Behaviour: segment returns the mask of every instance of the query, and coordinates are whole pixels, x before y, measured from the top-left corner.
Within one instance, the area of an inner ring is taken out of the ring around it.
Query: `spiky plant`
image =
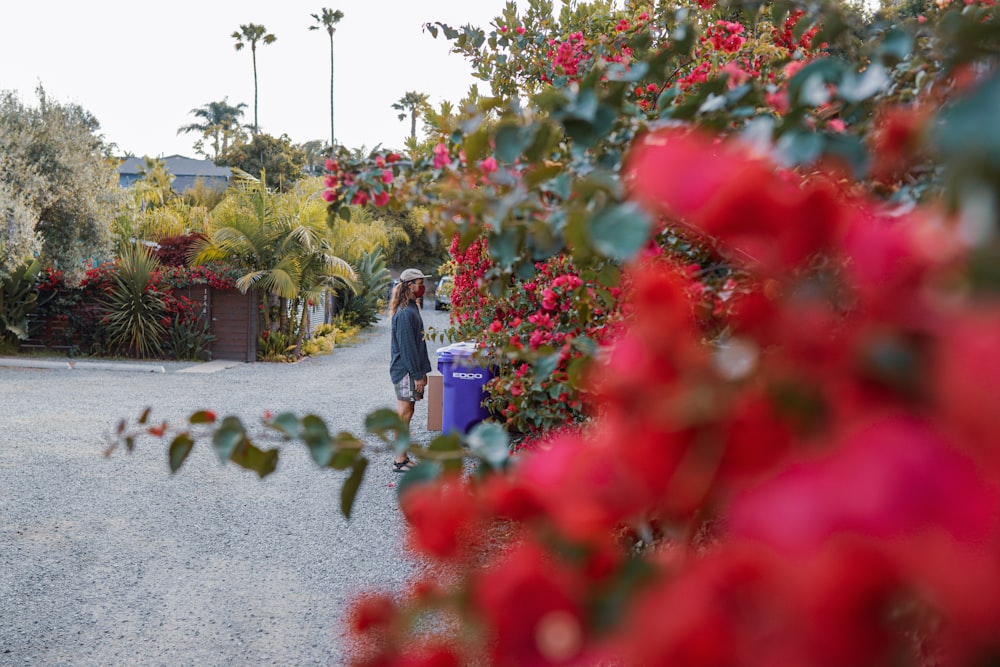
[[[137,358],[148,358],[162,356],[161,342],[166,332],[160,321],[166,314],[164,296],[152,286],[153,274],[159,262],[146,247],[133,243],[122,248],[111,292],[103,304],[107,312],[106,319],[109,346]]]

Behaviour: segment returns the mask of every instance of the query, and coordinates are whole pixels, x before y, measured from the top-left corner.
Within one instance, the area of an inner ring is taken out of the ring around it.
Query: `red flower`
[[[490,645],[493,665],[500,667],[539,667],[557,664],[570,664],[583,653],[585,637],[582,606],[576,595],[577,586],[569,573],[561,569],[539,548],[531,544],[523,543],[513,548],[501,562],[478,574],[474,586],[475,604],[485,618],[493,636]]]
[[[446,482],[421,485],[409,488],[401,499],[401,507],[412,527],[410,534],[411,543],[419,550],[429,555],[445,559],[461,557],[470,546],[469,534],[475,525],[476,510],[465,485],[459,480],[452,479]]]
[[[929,528],[946,531],[953,539],[968,543],[978,543],[996,529],[998,495],[972,463],[926,424],[897,416],[849,435],[833,454],[822,460],[792,466],[778,477],[743,494],[733,505],[728,522],[735,535],[749,536],[792,555],[817,551],[836,534],[846,533],[884,539],[898,539]]]

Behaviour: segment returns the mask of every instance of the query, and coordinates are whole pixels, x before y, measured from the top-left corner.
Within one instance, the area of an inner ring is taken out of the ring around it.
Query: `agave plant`
[[[162,354],[161,342],[166,332],[160,321],[166,314],[164,296],[152,287],[153,274],[159,263],[148,249],[138,244],[131,244],[122,249],[111,292],[102,305],[107,310],[106,322],[110,347],[140,358],[156,357]]]

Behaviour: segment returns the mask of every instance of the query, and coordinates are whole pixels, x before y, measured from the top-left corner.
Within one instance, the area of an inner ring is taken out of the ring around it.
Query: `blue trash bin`
[[[489,416],[489,411],[481,405],[486,395],[483,387],[492,377],[492,373],[488,368],[472,365],[470,359],[476,350],[475,343],[461,342],[437,349],[437,368],[442,374],[442,433],[456,432],[467,433],[474,426]]]

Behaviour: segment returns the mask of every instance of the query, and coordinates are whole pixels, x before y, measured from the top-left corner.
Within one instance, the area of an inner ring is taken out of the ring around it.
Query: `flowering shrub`
[[[720,347],[704,345],[691,278],[681,265],[663,257],[629,266],[625,328],[586,383],[600,408],[596,419],[581,430],[555,433],[507,475],[412,486],[401,496],[414,550],[460,574],[446,581],[433,571],[414,585],[414,593],[353,628],[359,633],[357,664],[404,664],[408,645],[431,645],[455,664],[534,665],[575,664],[976,664],[1000,653],[1000,461],[988,435],[999,427],[974,383],[962,369],[1000,364],[1000,347],[987,332],[1000,321],[993,302],[961,303],[946,278],[963,255],[962,242],[928,210],[900,217],[871,200],[831,195],[824,179],[795,183],[737,143],[713,152],[704,137],[672,131],[649,136],[631,156],[632,195],[650,208],[703,232],[714,231],[761,288],[736,297],[731,334]],[[474,631],[441,635],[408,620],[429,612]],[[789,235],[774,247],[773,214],[786,232],[809,225],[808,236]],[[835,271],[802,263],[809,254],[835,260]],[[542,290],[538,313],[560,302]],[[696,195],[711,183],[715,197]],[[506,525],[504,542],[495,542],[498,528]],[[360,615],[374,602],[359,602]]]
[[[67,285],[60,271],[47,271],[36,289],[51,296],[40,311],[41,317],[63,324],[58,329],[58,338],[46,341],[49,345],[71,346],[71,353],[101,354],[115,352],[106,348],[107,333],[106,326],[107,308],[102,306],[114,291],[115,277],[118,273],[118,264],[113,261],[90,267],[78,285]],[[157,323],[164,328],[163,342],[164,352],[170,358],[195,360],[206,359],[209,354],[209,347],[214,338],[200,305],[185,296],[176,294],[177,290],[206,285],[218,289],[234,289],[238,272],[221,266],[203,265],[192,267],[161,265],[154,270],[146,289],[155,293],[163,302],[166,309]]]

